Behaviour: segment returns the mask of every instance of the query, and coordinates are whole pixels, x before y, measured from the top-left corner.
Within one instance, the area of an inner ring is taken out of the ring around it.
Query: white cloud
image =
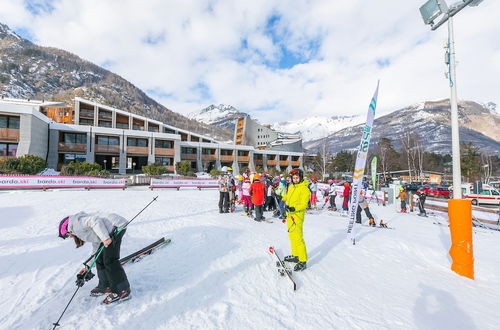
[[[98,64],[102,64],[146,91],[155,91],[153,97],[169,108],[185,114],[211,104],[227,103],[257,116],[263,122],[280,121],[314,115],[360,114],[365,112],[377,80],[382,79],[379,100],[380,111],[387,111],[425,100],[447,98],[450,90],[443,74],[445,70],[442,44],[447,34],[445,25],[433,33],[423,24],[418,8],[425,0],[403,1],[394,0],[362,1],[297,0],[293,2],[256,0],[252,1],[210,0],[145,1],[59,0],[50,2],[53,10],[33,15],[17,0],[2,0],[0,20],[15,29],[26,29],[38,44],[65,49]],[[477,7],[465,9],[455,17],[457,60],[457,84],[459,97],[483,102],[492,101],[500,104],[499,88],[500,66],[500,24],[495,16],[500,10],[499,1],[485,1]],[[283,47],[299,58],[300,64],[282,69],[273,67],[280,62]],[[274,18],[272,29],[267,25],[270,17]]]

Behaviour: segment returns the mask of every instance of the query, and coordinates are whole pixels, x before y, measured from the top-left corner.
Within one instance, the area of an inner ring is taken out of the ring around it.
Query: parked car
[[[202,179],[208,179],[212,178],[210,174],[205,172],[196,172],[195,174],[197,178]]]
[[[449,187],[441,187],[437,186],[439,187],[429,187],[428,193],[427,195],[432,197],[443,198],[450,198],[451,191],[447,188]]]
[[[416,192],[421,186],[414,183],[409,183],[411,184],[406,184],[405,183],[404,188],[408,191]]]

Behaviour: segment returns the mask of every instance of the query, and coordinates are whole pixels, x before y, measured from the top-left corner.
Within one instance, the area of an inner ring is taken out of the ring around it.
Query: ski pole
[[[104,245],[101,243],[97,251],[87,259],[84,264],[88,270],[83,274],[82,273],[82,278],[84,278],[90,273],[92,268],[95,264],[100,255],[104,249]],[[119,228],[113,236],[117,236],[135,219],[148,207],[155,201],[157,200],[158,196],[157,196],[150,202],[130,220],[122,227]],[[59,318],[54,324],[53,330],[58,326],[60,326],[59,322],[62,318],[67,309],[76,295],[81,286],[83,286],[83,282],[82,285],[78,285],[78,286],[65,308],[61,314]],[[89,267],[87,264],[93,257],[94,259]]]

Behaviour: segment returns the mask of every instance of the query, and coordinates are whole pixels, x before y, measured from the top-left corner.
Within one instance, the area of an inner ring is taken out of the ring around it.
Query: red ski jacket
[[[261,182],[257,181],[256,181],[251,184],[250,188],[251,200],[254,205],[261,205],[264,203],[265,189],[265,184]]]

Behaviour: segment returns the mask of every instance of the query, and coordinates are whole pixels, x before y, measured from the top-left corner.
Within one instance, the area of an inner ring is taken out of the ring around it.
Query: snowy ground
[[[157,194],[160,198],[130,225],[123,242],[122,255],[132,252],[163,236],[172,238],[172,243],[140,261],[125,268],[132,286],[133,299],[117,305],[103,306],[100,299],[88,297],[88,291],[97,283],[95,278],[81,289],[61,321],[62,329],[499,329],[500,323],[498,315],[500,296],[500,257],[498,251],[500,232],[477,229],[474,234],[475,281],[460,277],[451,271],[448,253],[450,245],[448,226],[432,224],[443,219],[396,213],[394,206],[371,206],[374,214],[396,228],[393,230],[359,227],[357,246],[347,244],[345,231],[347,218],[327,211],[306,215],[304,233],[309,255],[308,270],[294,275],[299,289],[294,293],[288,280],[277,275],[274,257],[269,255],[268,247],[274,244],[282,255],[287,254],[289,245],[285,227],[281,222],[258,223],[239,213],[219,215],[217,206],[218,192],[211,190],[156,190],[152,192],[144,188],[126,190],[86,191],[80,190],[0,192],[0,329],[50,329],[52,322],[56,321],[75,289],[75,273],[90,254],[90,245],[76,250],[72,241],[57,239],[57,224],[64,216],[81,210],[116,212],[130,219]]]

